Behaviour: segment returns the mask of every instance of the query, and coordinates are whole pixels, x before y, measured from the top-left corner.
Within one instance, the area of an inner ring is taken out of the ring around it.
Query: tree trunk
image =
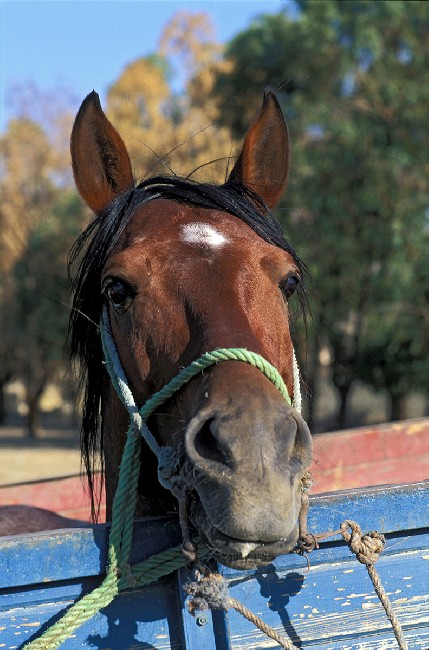
[[[318,395],[320,372],[320,364],[319,357],[320,345],[316,335],[315,339],[310,347],[311,348],[310,357],[306,379],[306,387],[308,392],[307,407],[307,423],[311,431],[314,425]]]
[[[28,411],[26,420],[27,424],[27,433],[28,437],[33,439],[37,437],[37,432],[39,423],[38,412],[38,405],[35,400],[29,399],[27,402]]]
[[[3,372],[2,377],[0,381],[0,426],[5,424],[6,413],[5,394],[5,388],[8,383],[12,378],[13,374],[10,372]]]
[[[407,416],[406,411],[406,396],[403,394],[400,395],[396,394],[390,394],[390,421],[398,421],[406,419]]]
[[[39,411],[40,401],[45,385],[45,380],[37,388],[36,390],[27,392],[27,405],[28,411],[26,420],[27,422],[27,429],[28,437],[33,439],[37,437],[37,432],[40,425],[39,416]]]
[[[346,428],[346,423],[348,407],[348,400],[350,392],[351,384],[345,384],[341,386],[337,386],[338,394],[339,392],[340,402],[337,417],[337,429],[342,430]]]
[[[0,425],[4,425],[5,423],[5,414],[6,416],[5,407],[5,406],[4,383],[0,383]]]

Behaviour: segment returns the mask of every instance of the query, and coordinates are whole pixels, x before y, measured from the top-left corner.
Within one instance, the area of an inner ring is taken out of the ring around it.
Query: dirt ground
[[[45,428],[41,431],[36,439],[29,439],[21,426],[6,426],[0,428],[0,486],[9,484],[77,474],[80,472],[80,456],[77,430],[62,428]]]

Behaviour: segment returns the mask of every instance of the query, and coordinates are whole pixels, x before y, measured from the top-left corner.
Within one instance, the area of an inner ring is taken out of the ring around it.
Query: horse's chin
[[[211,523],[200,501],[193,501],[190,514],[192,522],[206,546],[210,549],[214,558],[223,565],[240,570],[249,570],[269,564],[279,555],[290,552],[296,545],[298,538],[298,526],[294,528],[287,537],[273,542],[266,542],[247,540],[240,540],[229,536],[220,530]]]

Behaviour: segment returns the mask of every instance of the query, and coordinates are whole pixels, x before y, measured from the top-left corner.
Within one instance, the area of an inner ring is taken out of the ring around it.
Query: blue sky
[[[211,15],[220,42],[226,42],[236,33],[246,28],[254,17],[262,13],[275,13],[287,7],[290,0],[190,0],[186,1],[163,0],[0,0],[0,130],[3,131],[12,114],[8,101],[13,85],[32,82],[45,91],[61,86],[66,87],[79,101],[94,88],[103,97],[108,87],[119,75],[128,62],[155,51],[165,23],[179,10],[204,11]]]

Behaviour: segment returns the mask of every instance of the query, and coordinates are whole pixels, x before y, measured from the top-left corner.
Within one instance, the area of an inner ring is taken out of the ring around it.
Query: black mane
[[[99,440],[100,404],[103,387],[102,350],[98,328],[103,302],[100,285],[101,272],[110,254],[137,207],[155,198],[169,199],[192,206],[224,211],[237,217],[246,223],[264,240],[288,252],[296,263],[303,278],[307,269],[284,237],[279,223],[259,196],[241,184],[228,182],[223,185],[204,184],[178,178],[157,177],[147,180],[118,196],[105,210],[99,213],[77,240],[70,252],[68,265],[73,291],[73,304],[69,322],[70,358],[80,364],[80,386],[83,396],[83,412],[81,432],[81,447],[85,469],[88,476],[91,495],[93,491],[92,477],[97,449],[102,452],[103,441]],[[301,287],[301,304],[305,300],[304,292]],[[101,469],[103,464],[101,452]]]

